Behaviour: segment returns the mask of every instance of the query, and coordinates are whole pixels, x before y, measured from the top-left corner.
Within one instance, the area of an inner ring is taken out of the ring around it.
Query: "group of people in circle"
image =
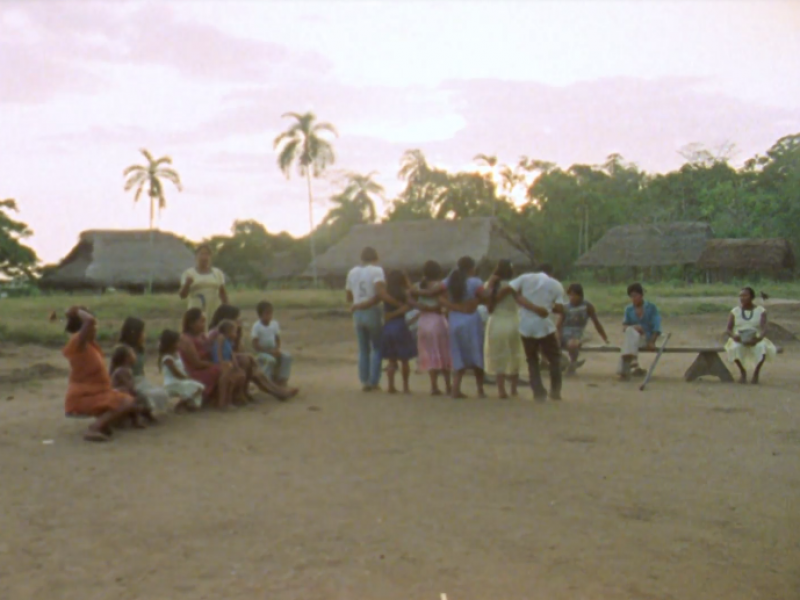
[[[395,269],[384,272],[374,247],[363,248],[359,263],[348,272],[345,288],[359,345],[358,376],[364,392],[379,390],[385,360],[389,393],[410,393],[411,360],[417,359],[418,370],[429,373],[431,395],[446,393],[454,398],[466,398],[461,385],[468,370],[474,373],[478,397],[485,397],[485,376],[494,377],[500,399],[518,395],[523,361],[527,366],[530,385],[536,401],[561,400],[562,380],[562,350],[569,357],[563,371],[570,377],[584,363],[579,357],[587,324],[591,321],[605,345],[610,341],[594,307],[584,296],[582,284],[572,283],[566,291],[547,266],[536,272],[516,275],[509,260],[500,260],[487,282],[477,277],[475,261],[467,255],[458,260],[456,268],[448,273],[433,259],[422,266],[422,279],[414,285],[405,272]],[[753,372],[752,383],[758,383],[763,362],[777,354],[775,346],[766,338],[767,319],[764,307],[756,306],[753,288],[744,288],[740,295],[740,305],[731,311],[725,348],[729,360],[738,367],[741,382],[746,382],[748,370]],[[642,284],[632,283],[626,291],[630,301],[623,314],[623,333],[617,373],[624,380],[646,375],[638,360],[641,349],[654,350],[661,333],[661,318],[656,305],[646,300]],[[542,370],[549,369],[550,389],[543,387]],[[398,372],[402,388],[398,388]]]
[[[476,276],[476,262],[466,255],[449,274],[432,259],[422,266],[422,280],[412,285],[406,273],[395,269],[385,274],[375,248],[367,247],[361,252],[361,262],[347,274],[346,291],[358,341],[358,375],[364,392],[379,390],[384,365],[387,361],[388,391],[410,393],[411,360],[417,359],[418,369],[429,374],[432,396],[446,393],[454,398],[466,398],[461,386],[466,371],[474,372],[478,396],[485,397],[485,375],[494,376],[500,398],[517,397],[524,360],[535,400],[561,400],[563,350],[569,355],[565,373],[572,376],[583,363],[579,357],[586,327],[591,320],[605,344],[610,341],[593,305],[585,299],[582,285],[574,283],[565,290],[547,268],[515,276],[512,263],[501,259],[486,282]],[[253,402],[250,385],[283,401],[295,396],[299,389],[289,386],[292,358],[281,346],[280,328],[270,303],[262,300],[255,308],[257,317],[250,334],[251,352],[245,346],[240,309],[229,303],[224,274],[211,265],[211,248],[202,244],[196,251],[196,265],[183,273],[179,295],[190,303],[182,319],[181,331],[166,329],[159,336],[158,367],[164,383],[157,385],[145,377],[145,321],[129,316],[123,324],[108,366],[97,340],[97,318],[84,306],[72,306],[66,313],[66,330],[70,337],[62,352],[71,367],[64,412],[71,417],[96,417],[83,435],[89,441],[109,441],[115,427],[127,422],[138,428],[157,422],[154,413],[165,408],[173,397],[176,412],[192,412],[205,407],[224,409]],[[746,383],[748,370],[753,373],[751,383],[758,383],[763,364],[778,352],[766,336],[767,316],[764,306],[756,306],[753,288],[742,289],[739,304],[729,315],[725,351],[740,373],[740,382]],[[625,379],[645,374],[637,362],[640,349],[654,349],[661,332],[661,319],[656,305],[645,300],[643,286],[634,282],[627,290],[631,303],[625,308],[618,374]],[[542,370],[549,369],[550,390],[544,388]]]
[[[268,301],[261,301],[255,308],[257,318],[250,333],[251,351],[246,350],[240,308],[229,304],[224,275],[211,265],[211,251],[206,245],[197,249],[197,264],[183,274],[179,296],[189,300],[189,306],[183,316],[180,331],[165,329],[160,333],[158,345],[158,369],[163,379],[163,384],[155,384],[145,376],[146,341],[145,322],[136,316],[125,319],[108,365],[97,341],[97,318],[86,307],[74,306],[66,312],[66,330],[70,337],[62,352],[71,366],[65,405],[66,415],[70,417],[96,417],[83,435],[87,441],[109,441],[116,427],[126,424],[141,428],[157,422],[154,413],[167,408],[171,398],[175,399],[175,412],[193,412],[204,407],[222,409],[243,405],[256,401],[250,393],[251,385],[281,400],[288,400],[299,392],[289,385],[292,357],[281,348],[280,326],[274,318],[274,308]]]

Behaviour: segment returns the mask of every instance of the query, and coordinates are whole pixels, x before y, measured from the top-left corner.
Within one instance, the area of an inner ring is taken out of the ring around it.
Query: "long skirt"
[[[157,385],[151,383],[143,376],[134,377],[134,388],[138,396],[142,397],[146,402],[148,406],[151,410],[164,410],[168,404],[169,396],[168,392],[163,388]]]
[[[406,321],[403,317],[400,317],[389,320],[384,324],[381,339],[381,355],[384,360],[409,360],[417,357],[417,347]]]
[[[197,380],[187,379],[170,383],[165,386],[165,391],[169,394],[177,397],[181,400],[190,400],[198,409],[202,404],[202,395],[205,386]]]
[[[769,360],[777,355],[777,349],[770,340],[764,338],[753,346],[747,346],[731,339],[726,342],[725,347],[728,360],[733,363],[737,360],[741,363],[746,370],[752,370],[764,359]]]
[[[484,365],[483,344],[483,324],[479,313],[475,312],[470,314],[457,312],[449,312],[449,328],[450,344],[453,368],[456,372],[469,368],[476,368],[483,369]]]
[[[425,371],[452,370],[452,361],[450,349],[449,330],[447,319],[444,315],[432,312],[424,312],[420,315],[417,325],[417,341],[420,370]]]
[[[519,332],[519,322],[516,313],[507,314],[498,312],[489,317],[486,331],[484,352],[486,372],[491,375],[518,375],[521,367],[523,351],[521,338]]]

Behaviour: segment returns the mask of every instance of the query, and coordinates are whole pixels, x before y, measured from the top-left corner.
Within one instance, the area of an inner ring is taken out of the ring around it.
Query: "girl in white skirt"
[[[205,386],[201,382],[191,379],[187,374],[178,351],[179,333],[169,330],[164,330],[161,335],[159,346],[159,369],[164,373],[164,389],[172,396],[177,396],[179,400],[175,407],[175,412],[187,411],[192,412],[200,408],[202,404],[202,396]]]
[[[767,325],[767,315],[764,307],[754,305],[755,293],[751,287],[742,288],[739,296],[741,305],[732,310],[728,321],[727,332],[729,338],[725,346],[728,360],[736,364],[740,372],[740,383],[747,383],[747,370],[754,369],[753,376],[751,382],[756,385],[759,381],[760,371],[765,361],[777,355],[777,349],[765,336]]]

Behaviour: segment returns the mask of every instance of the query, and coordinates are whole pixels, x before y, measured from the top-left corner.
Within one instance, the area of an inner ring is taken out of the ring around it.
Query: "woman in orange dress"
[[[90,425],[84,435],[84,440],[101,442],[108,441],[112,426],[134,413],[136,409],[134,400],[130,395],[113,389],[110,376],[106,367],[103,353],[96,341],[97,322],[95,317],[85,309],[80,307],[71,307],[66,314],[67,321],[66,330],[71,336],[62,353],[70,364],[69,384],[65,401],[65,411],[67,416],[76,417],[96,417],[95,421]]]

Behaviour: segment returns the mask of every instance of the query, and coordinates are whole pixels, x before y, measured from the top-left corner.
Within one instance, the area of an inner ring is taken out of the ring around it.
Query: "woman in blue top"
[[[478,308],[483,290],[483,282],[475,276],[475,261],[469,257],[462,257],[457,264],[457,269],[453,271],[445,283],[448,297],[439,296],[439,303],[449,310],[449,329],[452,363],[454,373],[452,391],[453,398],[463,398],[467,397],[461,392],[461,384],[464,372],[471,368],[475,374],[478,397],[484,398],[484,332],[483,323]]]
[[[621,358],[618,373],[623,379],[629,379],[632,375],[641,376],[647,373],[638,365],[638,356],[639,350],[645,348],[649,350],[655,349],[657,340],[661,333],[661,320],[657,307],[653,304],[644,300],[644,291],[640,282],[629,285],[627,290],[631,303],[625,310],[623,323],[624,339],[621,350]]]

